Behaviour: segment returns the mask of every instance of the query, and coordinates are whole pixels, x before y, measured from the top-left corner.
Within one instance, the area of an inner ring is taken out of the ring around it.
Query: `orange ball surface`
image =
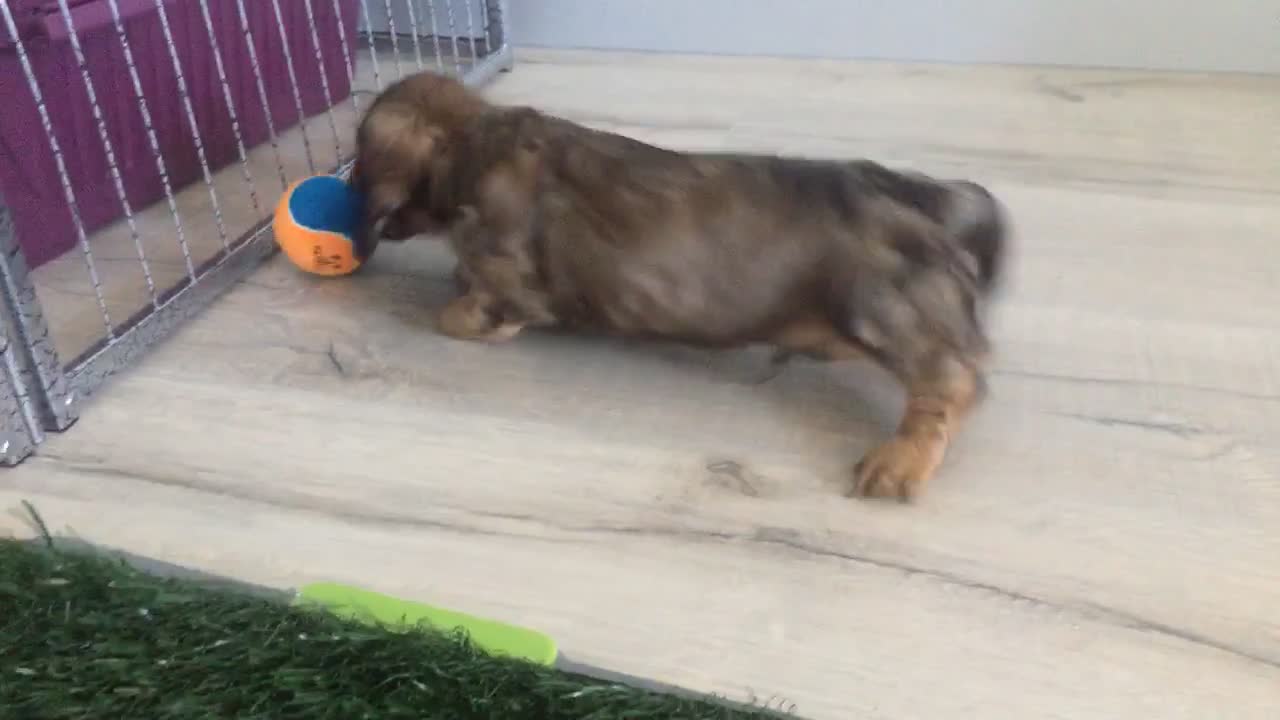
[[[346,275],[357,269],[361,263],[356,256],[353,238],[363,213],[363,197],[341,178],[334,176],[314,176],[293,183],[282,195],[273,218],[273,231],[277,245],[291,262],[306,272],[326,276]]]

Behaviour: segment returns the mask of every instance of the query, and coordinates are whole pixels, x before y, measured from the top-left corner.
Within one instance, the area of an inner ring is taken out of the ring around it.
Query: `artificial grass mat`
[[[143,574],[120,561],[95,554],[0,539],[0,718],[19,720],[54,718],[220,718],[393,719],[406,718],[547,720],[738,719],[778,717],[772,713],[609,683],[478,651],[464,636],[420,628],[401,632],[202,583]]]

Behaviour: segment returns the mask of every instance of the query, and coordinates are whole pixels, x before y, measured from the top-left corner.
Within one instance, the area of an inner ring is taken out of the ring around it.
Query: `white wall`
[[[512,38],[516,45],[767,55],[1098,66],[1158,69],[1280,73],[1280,0],[509,0]]]

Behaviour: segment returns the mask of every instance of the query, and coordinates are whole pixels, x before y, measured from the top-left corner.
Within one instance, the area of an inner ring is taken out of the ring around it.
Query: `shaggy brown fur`
[[[1003,214],[995,199],[978,185],[898,172],[867,161],[837,162],[750,155],[679,153],[577,125],[527,108],[490,106],[451,80],[424,73],[404,80],[381,94],[361,124],[355,179],[370,197],[366,229],[357,246],[367,255],[379,239],[401,239],[446,227],[457,256],[461,295],[439,314],[440,331],[460,339],[506,341],[525,327],[557,326],[727,348],[765,342],[784,355],[795,353],[831,360],[869,358],[895,374],[910,397],[895,435],[868,453],[854,469],[851,491],[857,495],[910,499],[934,473],[963,417],[979,399],[987,343],[979,314],[998,277],[1005,241]]]

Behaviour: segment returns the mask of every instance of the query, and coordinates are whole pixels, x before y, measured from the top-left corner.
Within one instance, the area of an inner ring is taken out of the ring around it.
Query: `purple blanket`
[[[33,268],[74,247],[76,234],[45,132],[12,40],[0,24],[0,195],[12,213],[20,244]],[[60,143],[87,232],[99,228],[123,216],[90,106],[56,1],[52,0],[0,0],[11,4]],[[73,18],[132,207],[146,207],[164,194],[107,0],[71,0]],[[164,158],[174,189],[201,180],[201,170],[154,0],[117,0]],[[198,0],[163,0],[212,170],[238,161],[237,148]],[[250,148],[267,140],[268,130],[235,0],[207,0],[245,143]],[[272,3],[268,0],[243,0],[269,101],[271,118],[279,132],[299,123]],[[336,11],[339,7],[350,54],[355,59],[358,0],[311,0],[333,103],[346,99],[351,89],[339,41]],[[303,0],[279,0],[306,115],[324,111],[326,104]]]

